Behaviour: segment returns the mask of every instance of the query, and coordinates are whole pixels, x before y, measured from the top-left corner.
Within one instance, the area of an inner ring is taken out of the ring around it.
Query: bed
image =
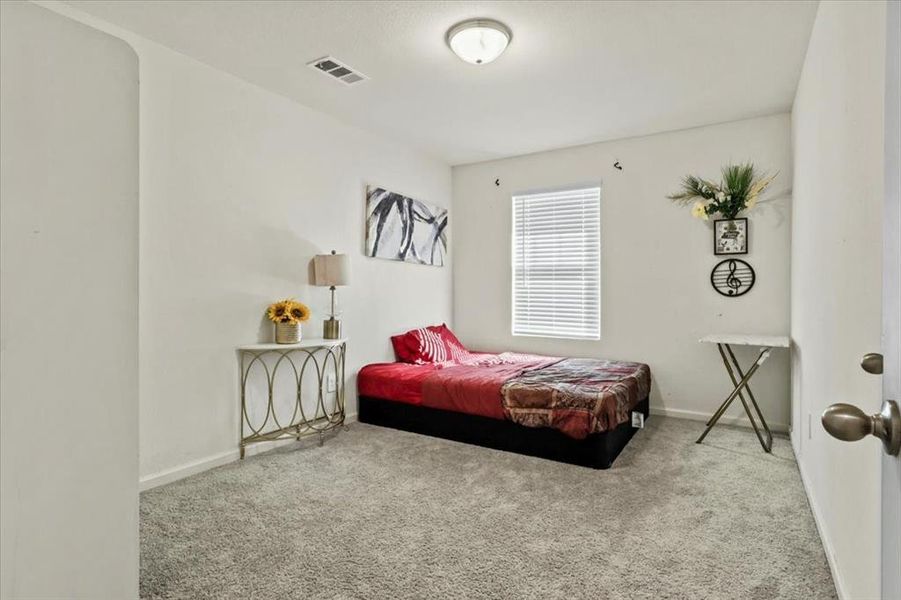
[[[553,357],[507,352],[497,354],[468,351],[444,325],[414,330],[392,338],[398,362],[370,364],[362,368],[357,378],[359,421],[598,469],[608,469],[637,430],[632,424],[633,412],[649,417],[650,368],[641,363],[580,358]]]

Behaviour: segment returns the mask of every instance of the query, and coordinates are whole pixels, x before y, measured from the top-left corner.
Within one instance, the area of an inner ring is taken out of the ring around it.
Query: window
[[[513,306],[512,335],[600,340],[600,187],[590,187],[562,191],[516,195],[513,199]]]

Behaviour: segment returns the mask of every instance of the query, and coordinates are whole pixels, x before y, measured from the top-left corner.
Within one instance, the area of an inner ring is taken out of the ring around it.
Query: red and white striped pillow
[[[470,354],[446,325],[432,326],[415,329],[391,338],[395,353],[398,361],[416,364],[454,362],[465,360]]]

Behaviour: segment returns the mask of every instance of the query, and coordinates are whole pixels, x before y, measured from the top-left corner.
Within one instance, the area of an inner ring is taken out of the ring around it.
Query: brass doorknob
[[[841,403],[831,405],[824,412],[821,419],[824,429],[835,438],[845,441],[857,441],[868,435],[874,435],[882,440],[886,453],[893,455],[898,455],[901,448],[901,412],[894,401],[886,400],[883,404],[881,412],[873,415],[868,415],[857,407],[849,404]]]
[[[868,353],[863,356],[860,364],[863,370],[871,374],[879,375],[883,374],[883,355],[879,353]]]

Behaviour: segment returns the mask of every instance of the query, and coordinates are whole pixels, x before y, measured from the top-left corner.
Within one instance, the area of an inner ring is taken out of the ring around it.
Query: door
[[[883,400],[901,401],[901,2],[888,2],[887,8],[885,126],[885,188],[883,274]],[[884,598],[901,598],[901,456],[882,454],[882,594]]]
[[[856,441],[870,434],[882,438],[885,451],[881,457],[881,505],[880,510],[881,598],[888,600],[901,600],[901,409],[898,404],[901,400],[901,3],[890,1],[887,5],[887,21],[885,76],[884,131],[885,135],[884,160],[885,174],[884,191],[882,272],[882,327],[881,350],[864,356],[861,365],[864,370],[882,378],[882,412],[871,417],[853,405],[845,404],[832,405],[823,414],[823,426],[835,437],[848,441]]]
[[[0,598],[137,598],[139,561],[138,516],[138,58],[122,41],[32,3],[0,1],[0,372]]]
[[[887,6],[886,64],[885,81],[885,174],[883,222],[882,288],[882,328],[881,351],[864,356],[861,365],[864,370],[882,378],[882,413],[870,417],[854,406],[846,404],[831,405],[823,414],[823,425],[831,435],[847,441],[856,441],[871,433],[883,439],[885,451],[881,457],[881,511],[880,515],[881,597],[887,600],[901,600],[901,451],[901,350],[901,3],[889,2]]]

